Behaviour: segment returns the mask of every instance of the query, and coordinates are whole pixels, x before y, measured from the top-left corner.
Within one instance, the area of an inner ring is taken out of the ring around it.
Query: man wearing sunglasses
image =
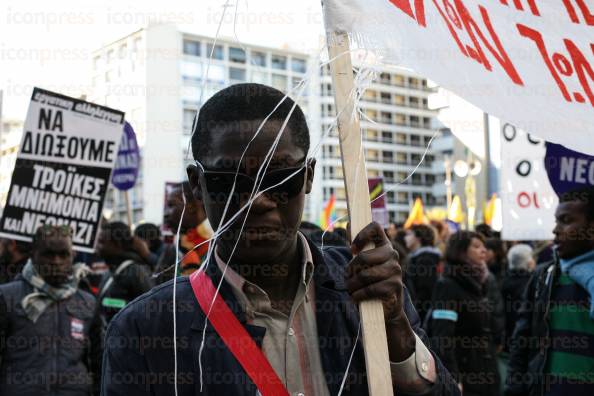
[[[112,322],[107,335],[103,377],[103,395],[173,394],[176,386],[179,395],[331,395],[362,395],[367,394],[364,357],[359,331],[358,300],[379,299],[383,300],[394,388],[397,394],[459,395],[457,385],[437,357],[428,350],[426,338],[407,291],[402,284],[402,272],[396,254],[381,227],[375,223],[370,224],[355,237],[351,248],[320,249],[298,232],[306,196],[312,188],[316,160],[308,159],[309,133],[304,114],[294,101],[276,89],[257,84],[239,84],[218,92],[202,106],[192,135],[192,149],[196,164],[188,166],[188,176],[194,195],[203,201],[208,218],[216,233],[203,269],[189,277],[167,282],[129,305]],[[174,355],[172,299],[174,289],[176,298],[176,342]],[[131,340],[159,340],[136,348]],[[374,243],[375,249],[359,253],[369,243]],[[160,304],[164,308],[151,312],[151,307]]]

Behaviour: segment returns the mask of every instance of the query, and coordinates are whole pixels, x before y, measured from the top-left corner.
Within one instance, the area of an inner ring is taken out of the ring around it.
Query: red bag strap
[[[211,280],[204,271],[196,271],[190,275],[190,282],[195,296],[201,308],[217,333],[238,361],[263,396],[290,395],[263,353],[218,293]]]

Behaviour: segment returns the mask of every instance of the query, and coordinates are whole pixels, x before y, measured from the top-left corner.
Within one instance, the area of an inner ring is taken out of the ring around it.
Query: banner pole
[[[132,227],[132,212],[130,203],[129,198],[128,190],[123,191],[123,192],[125,200],[127,216],[127,222],[129,227]]]
[[[334,93],[336,107],[338,115],[337,123],[338,127],[347,202],[351,235],[354,236],[372,221],[367,175],[361,137],[358,113],[355,105],[354,82],[348,37],[347,33],[332,33],[327,39]],[[359,309],[361,322],[369,391],[370,396],[393,396],[393,390],[382,301],[375,300],[360,302]],[[372,249],[370,245],[363,250]]]

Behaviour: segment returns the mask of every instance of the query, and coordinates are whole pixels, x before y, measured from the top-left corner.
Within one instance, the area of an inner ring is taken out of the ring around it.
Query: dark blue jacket
[[[155,288],[124,308],[111,322],[107,334],[103,365],[102,396],[173,395],[174,364],[172,299],[173,291],[173,281],[169,281]],[[256,388],[244,371],[209,323],[203,333],[205,316],[196,301],[188,278],[178,278],[176,288],[178,391],[180,396],[209,395],[256,395]],[[358,312],[344,286],[344,271],[351,258],[350,251],[344,248],[331,248],[322,252],[310,243],[315,268],[314,273],[317,324],[322,364],[331,396],[338,393],[356,337],[359,324]],[[367,387],[363,349],[360,339],[354,353],[343,395],[367,395]],[[265,333],[265,328],[246,324],[244,315],[228,284],[223,281],[220,292],[226,302],[260,347]],[[434,356],[438,373],[438,379],[430,394],[437,395],[459,395],[457,386],[438,358]],[[428,344],[425,334],[420,327],[420,321],[407,293],[405,310],[414,331]],[[210,265],[207,272],[216,286],[221,276],[217,265]],[[199,360],[202,339],[205,343]],[[202,369],[202,391],[200,376]]]

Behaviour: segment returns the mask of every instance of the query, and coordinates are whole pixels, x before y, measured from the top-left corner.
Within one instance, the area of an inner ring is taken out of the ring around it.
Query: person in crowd
[[[305,196],[312,189],[315,159],[308,159],[309,133],[304,114],[298,105],[281,91],[258,84],[239,84],[219,91],[202,106],[192,136],[192,149],[196,164],[187,168],[193,194],[203,200],[210,224],[223,227],[212,248],[214,252],[202,271],[167,282],[124,309],[112,322],[108,330],[103,373],[103,390],[105,395],[173,394],[176,384],[178,395],[232,395],[277,394],[337,395],[363,395],[368,393],[363,350],[358,335],[359,319],[355,301],[378,298],[383,301],[393,386],[398,394],[418,393],[440,395],[458,394],[457,386],[438,359],[429,351],[419,318],[402,284],[401,270],[394,251],[381,226],[372,222],[356,235],[350,248],[338,247],[322,251],[298,231],[304,207]],[[170,306],[174,289],[176,294],[177,361],[172,350],[174,327],[172,309],[146,311],[155,304]],[[163,340],[143,350],[134,349],[122,340],[143,338]],[[117,380],[124,374],[145,378],[150,373],[161,374],[152,382],[132,383]],[[260,189],[252,196],[255,176],[263,167]],[[359,254],[371,242],[375,248]],[[210,310],[213,299],[219,308]],[[217,315],[223,322],[211,320]]]
[[[189,275],[199,268],[207,253],[209,245],[209,240],[214,234],[206,215],[202,201],[193,196],[188,181],[176,185],[168,195],[164,215],[164,223],[177,235],[178,227],[180,234],[179,240],[178,253],[175,246],[169,246],[164,251],[159,261],[157,273],[159,283],[172,279],[175,266],[176,258],[180,261],[177,275]]]
[[[125,305],[152,288],[154,284],[148,267],[133,248],[133,239],[130,229],[125,223],[116,221],[103,224],[99,232],[96,243],[96,252],[105,262],[110,270],[105,273],[99,286],[98,299],[98,314],[105,328],[111,320]]]
[[[502,284],[505,275],[506,269],[506,256],[504,244],[502,240],[496,234],[491,238],[485,239],[485,244],[487,251],[487,265],[491,273],[495,277],[498,287]]]
[[[509,352],[509,343],[516,323],[518,319],[518,310],[522,300],[522,295],[530,276],[536,265],[533,255],[533,249],[528,244],[519,244],[513,246],[507,253],[508,270],[502,284],[502,294],[504,301],[505,311],[506,317],[505,322],[506,326],[505,337],[505,350]]]
[[[429,330],[433,344],[444,363],[457,381],[464,395],[498,395],[500,380],[496,357],[497,346],[494,337],[492,314],[492,305],[487,298],[487,279],[489,274],[486,262],[486,251],[483,238],[480,234],[469,231],[459,231],[450,237],[446,250],[446,264],[443,275],[437,282],[434,289],[429,324]]]
[[[160,229],[154,223],[143,223],[134,228],[133,247],[136,252],[144,261],[150,267],[151,271],[155,271],[159,259],[165,248],[165,244],[163,243]]]
[[[398,229],[396,224],[392,222],[390,222],[385,230],[388,237],[391,241],[393,241],[397,235]]]
[[[37,230],[31,244],[31,257],[15,280],[0,286],[0,396],[41,396],[48,395],[81,396],[98,395],[101,352],[100,324],[94,316],[96,301],[92,295],[78,288],[78,283],[88,270],[84,263],[73,265],[72,235],[69,227],[45,225]]]
[[[438,275],[438,270],[441,260],[441,251],[435,247],[436,235],[435,230],[431,227],[427,225],[413,225],[406,233],[405,240],[408,251],[406,270],[407,286],[412,287],[415,293],[414,298],[415,306],[421,318],[425,318],[426,313],[430,308],[432,294]]]
[[[569,191],[561,195],[555,213],[556,226],[553,231],[555,236],[556,258],[552,261],[539,266],[534,272],[525,289],[510,347],[510,356],[505,394],[511,396],[519,395],[540,396],[570,395],[579,396],[592,395],[594,388],[594,281],[594,186]]]
[[[30,243],[22,241],[5,238],[0,238],[0,284],[11,282],[17,275],[21,273],[23,268],[30,256],[31,248]]]
[[[430,224],[436,231],[436,240],[435,245],[442,253],[442,257],[445,253],[446,245],[450,235],[450,229],[445,221],[441,220],[430,220]]]

